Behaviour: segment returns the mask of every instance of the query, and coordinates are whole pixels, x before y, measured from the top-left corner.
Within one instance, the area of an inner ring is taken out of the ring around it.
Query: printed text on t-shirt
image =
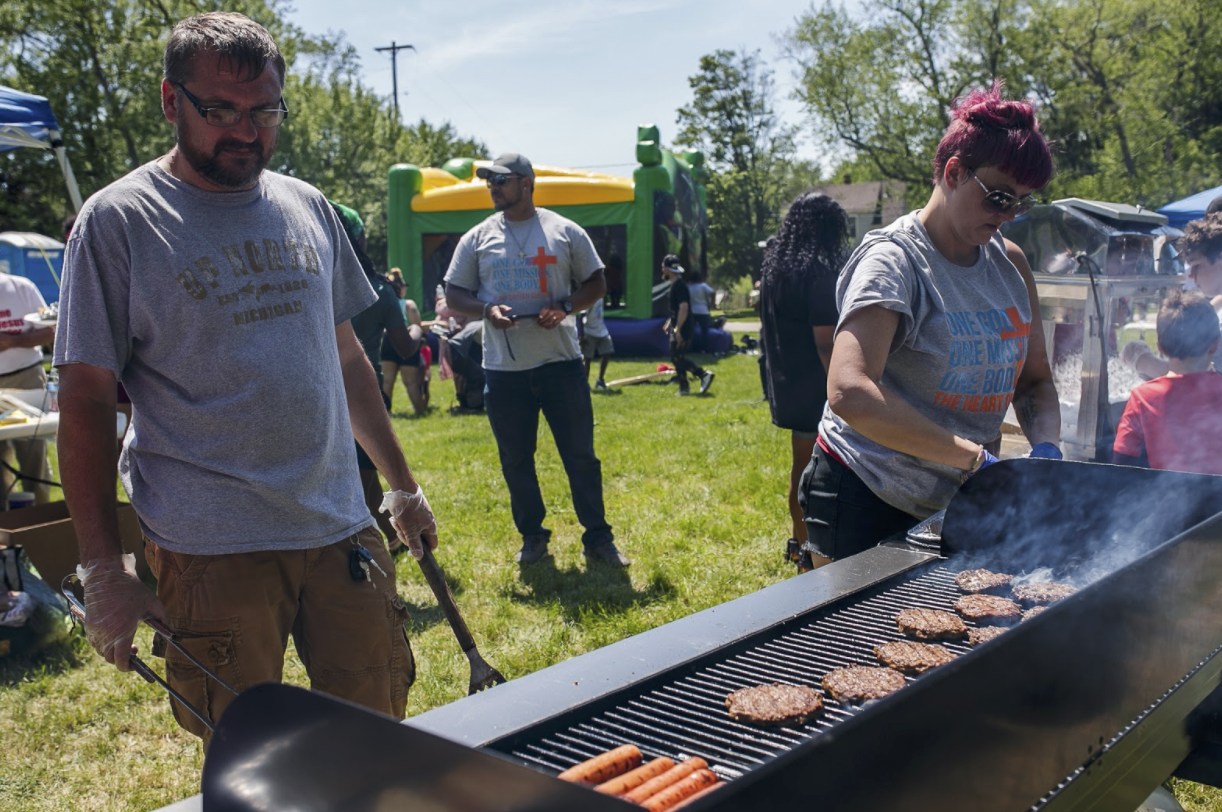
[[[309,289],[309,278],[277,279],[260,275],[270,272],[300,273],[315,277],[320,276],[321,262],[319,253],[313,245],[289,238],[252,240],[221,246],[222,261],[206,255],[197,259],[177,274],[177,280],[194,299],[203,301],[214,295],[218,306],[231,310],[234,325],[240,326],[303,312],[304,306],[301,298],[283,302],[263,301],[265,297],[280,298],[285,295]],[[219,266],[228,267],[231,276],[222,273]],[[233,280],[223,287],[226,279]]]
[[[954,411],[977,412],[1004,412],[1012,401],[1015,384],[1025,362],[1031,322],[1023,320],[1016,307],[1004,310],[994,309],[983,311],[947,311],[946,318],[951,339],[945,370],[934,398],[934,405]]]

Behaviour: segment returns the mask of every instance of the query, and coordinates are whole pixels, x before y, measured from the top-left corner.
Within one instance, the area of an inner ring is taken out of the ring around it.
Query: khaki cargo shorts
[[[415,678],[415,666],[405,627],[409,612],[395,589],[393,562],[376,529],[370,528],[327,547],[302,550],[192,556],[168,551],[145,538],[145,555],[158,583],[157,595],[167,609],[176,641],[239,692],[259,683],[281,681],[287,643],[290,633],[310,679],[310,687],[400,719],[405,715],[407,693]],[[167,682],[215,724],[233,697],[200,672],[183,655],[157,638],[152,653],[166,658]],[[371,580],[354,581],[349,570],[349,557],[356,541],[366,547],[386,574],[370,567]],[[175,700],[170,700],[177,723],[208,743],[210,735],[206,727]]]

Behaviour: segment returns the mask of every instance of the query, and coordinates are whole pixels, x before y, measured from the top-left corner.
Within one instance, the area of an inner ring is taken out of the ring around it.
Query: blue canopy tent
[[[1222,195],[1222,185],[1196,194],[1178,201],[1172,202],[1157,210],[1161,214],[1168,216],[1168,225],[1182,230],[1188,222],[1203,218],[1207,207],[1216,198]]]
[[[74,208],[78,212],[82,205],[79,189],[67,156],[58,124],[46,98],[21,92],[4,86],[0,86],[0,153],[24,147],[53,150],[58,158]]]

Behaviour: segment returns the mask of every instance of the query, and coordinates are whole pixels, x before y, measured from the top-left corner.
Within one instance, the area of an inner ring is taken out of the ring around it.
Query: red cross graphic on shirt
[[[539,270],[540,293],[547,293],[547,277],[546,270],[548,264],[557,264],[558,260],[556,256],[546,255],[545,247],[539,246],[537,255],[526,261],[530,264],[536,265]]]

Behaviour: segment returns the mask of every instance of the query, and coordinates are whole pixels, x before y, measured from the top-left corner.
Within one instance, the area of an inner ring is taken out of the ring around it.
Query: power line
[[[377,47],[374,51],[383,52],[390,51],[392,62],[392,75],[393,101],[396,120],[401,123],[399,111],[397,83],[397,53],[401,50],[416,50],[413,45],[409,44],[399,45],[393,40],[391,45],[386,47]]]

